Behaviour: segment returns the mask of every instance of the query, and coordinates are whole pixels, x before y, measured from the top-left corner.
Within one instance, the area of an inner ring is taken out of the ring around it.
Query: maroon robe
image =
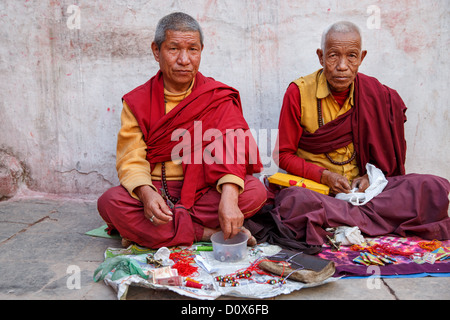
[[[381,84],[377,79],[359,73],[355,80],[355,106],[349,111],[334,120],[327,123],[313,133],[304,131],[299,143],[299,147],[312,153],[326,153],[348,145],[353,142],[356,150],[359,170],[361,175],[366,174],[366,164],[370,163],[383,171],[386,176],[405,175],[406,142],[404,136],[404,127],[406,107],[401,98],[395,90]]]
[[[299,187],[292,187],[282,190],[276,195],[274,208],[264,216],[259,215],[245,224],[258,240],[276,243],[288,248],[314,253],[320,251],[320,246],[326,242],[326,228],[345,225],[358,226],[365,235],[374,236],[392,234],[403,236],[415,235],[428,239],[446,240],[450,238],[450,219],[448,215],[450,184],[446,179],[432,175],[406,174],[404,166],[406,151],[406,143],[404,138],[405,106],[397,92],[381,84],[374,78],[358,74],[355,81],[355,106],[345,114],[326,124],[313,133],[309,133],[304,130],[299,142],[299,147],[313,153],[329,152],[353,142],[357,153],[358,166],[361,174],[366,173],[365,164],[370,163],[381,169],[387,177],[388,184],[382,193],[363,206],[356,206],[331,196],[327,196]]]

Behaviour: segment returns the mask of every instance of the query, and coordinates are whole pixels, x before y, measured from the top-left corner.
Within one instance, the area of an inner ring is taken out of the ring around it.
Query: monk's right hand
[[[335,194],[342,193],[348,193],[351,191],[351,187],[348,180],[344,177],[336,173],[334,173],[328,170],[324,170],[321,177],[321,183],[326,185],[330,187],[331,193]]]
[[[158,193],[148,185],[144,185],[138,187],[134,190],[137,196],[138,196],[144,207],[144,213],[145,217],[151,221],[155,226],[162,225],[167,223],[173,219],[173,214],[160,194]]]

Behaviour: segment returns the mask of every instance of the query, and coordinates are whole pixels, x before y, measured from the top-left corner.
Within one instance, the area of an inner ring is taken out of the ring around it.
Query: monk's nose
[[[340,71],[344,71],[348,69],[348,63],[347,59],[343,58],[340,58],[337,65],[337,69]]]
[[[180,50],[180,52],[178,56],[178,61],[177,59],[178,64],[182,65],[186,65],[189,64],[189,60],[190,62],[189,56],[186,50]]]

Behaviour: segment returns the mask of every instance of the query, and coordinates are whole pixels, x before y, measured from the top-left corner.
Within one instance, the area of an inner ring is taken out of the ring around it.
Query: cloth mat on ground
[[[107,225],[104,225],[102,226],[86,232],[85,234],[90,236],[97,237],[113,239],[121,239],[121,237],[118,233],[112,234],[108,234],[107,229]]]
[[[150,276],[147,280],[135,274],[129,275],[112,281],[113,271],[109,272],[103,280],[108,285],[112,287],[117,293],[117,297],[120,301],[126,299],[128,290],[131,285],[160,290],[169,290],[185,296],[202,300],[212,300],[222,296],[231,296],[245,298],[261,299],[274,297],[283,294],[287,294],[300,289],[322,285],[326,283],[337,281],[339,277],[331,277],[319,283],[313,283],[307,284],[287,279],[284,283],[277,282],[274,284],[268,283],[273,279],[279,280],[279,277],[265,274],[253,274],[252,279],[239,279],[239,286],[234,286],[228,285],[222,287],[215,278],[218,276],[225,276],[247,268],[253,263],[259,259],[264,259],[265,256],[271,256],[277,253],[282,249],[278,246],[264,243],[248,249],[248,257],[238,262],[230,263],[222,262],[215,260],[212,251],[198,251],[195,256],[196,265],[199,269],[189,277],[202,284],[209,285],[208,289],[188,287],[184,285],[180,286],[162,285],[153,283]],[[104,252],[105,260],[117,257],[123,257],[131,259],[134,263],[139,265],[145,274],[150,275],[155,268],[152,264],[148,264],[146,259],[149,253],[153,253],[157,250],[151,250],[134,245],[124,249],[109,248]],[[186,249],[195,251],[195,244],[194,246],[185,248]],[[206,269],[200,266],[207,265]],[[170,250],[175,250],[178,248],[170,248]]]
[[[384,277],[408,277],[431,276],[450,276],[450,259],[439,261],[433,263],[423,262],[419,260],[416,262],[410,257],[395,255],[396,263],[380,266],[379,271],[379,276]],[[330,260],[335,262],[336,270],[334,277],[343,277],[347,278],[358,277],[367,277],[373,275],[373,270],[364,265],[360,265],[352,261],[361,253],[358,251],[353,251],[350,246],[341,246],[339,251],[334,251],[327,244],[319,255],[322,258]],[[387,244],[391,247],[403,252],[410,252],[418,254],[420,256],[430,251],[420,248],[419,243],[429,241],[416,237],[404,237],[380,236],[375,238],[365,238],[371,244]],[[450,252],[450,240],[445,241],[440,241],[442,245],[440,250]]]

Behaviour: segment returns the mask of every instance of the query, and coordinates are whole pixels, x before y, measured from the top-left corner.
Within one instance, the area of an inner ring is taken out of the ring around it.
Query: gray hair
[[[185,32],[188,31],[198,31],[200,35],[200,41],[203,46],[203,33],[201,28],[198,22],[194,18],[187,14],[180,12],[174,12],[160,19],[157,25],[155,33],[154,41],[160,50],[162,44],[166,39],[166,33],[168,30]]]
[[[324,31],[322,35],[321,42],[321,50],[325,50],[326,41],[329,34],[334,32],[337,33],[356,33],[360,36],[361,42],[361,47],[362,45],[362,38],[361,31],[359,27],[353,23],[348,21],[339,21],[327,27]]]

